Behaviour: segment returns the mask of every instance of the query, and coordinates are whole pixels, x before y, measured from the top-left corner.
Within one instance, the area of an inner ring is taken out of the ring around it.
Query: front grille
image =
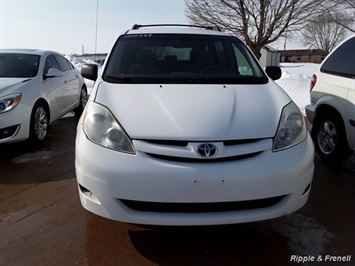
[[[264,140],[262,139],[240,139],[236,140],[229,140],[223,141],[224,145],[227,146],[240,145],[244,144],[248,144],[260,141],[260,140]]]
[[[149,156],[158,159],[168,161],[180,162],[197,163],[210,163],[225,162],[232,161],[241,160],[253,157],[258,155],[262,153],[262,150],[257,152],[246,154],[233,156],[218,158],[191,158],[181,157],[162,155],[149,153],[145,153]]]
[[[141,141],[143,141],[154,144],[163,145],[173,146],[177,146],[184,147],[188,145],[188,141],[172,140],[157,140],[149,139],[145,139]]]
[[[189,142],[188,141],[178,140],[160,140],[148,139],[144,139],[140,141],[144,141],[149,143],[161,145],[176,146],[184,147],[188,145]],[[264,139],[257,138],[259,139],[242,139],[230,140],[226,140],[222,141],[225,146],[230,146],[237,145],[248,144],[253,143]],[[216,142],[222,142],[217,140],[215,141],[190,141],[193,142],[209,142],[207,143]]]
[[[218,212],[237,211],[257,209],[270,207],[279,203],[285,196],[285,195],[281,196],[256,200],[242,201],[229,202],[207,203],[174,203],[152,202],[137,201],[129,200],[119,199],[125,206],[136,211],[152,212],[169,213],[205,213]]]

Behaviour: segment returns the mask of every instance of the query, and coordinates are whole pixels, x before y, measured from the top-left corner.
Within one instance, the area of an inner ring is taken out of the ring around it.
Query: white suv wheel
[[[312,137],[314,141],[316,150],[319,155],[325,162],[332,163],[339,163],[344,161],[348,159],[351,155],[352,151],[349,147],[347,140],[343,121],[340,116],[330,112],[326,112],[325,114],[320,115],[314,122],[312,130]]]

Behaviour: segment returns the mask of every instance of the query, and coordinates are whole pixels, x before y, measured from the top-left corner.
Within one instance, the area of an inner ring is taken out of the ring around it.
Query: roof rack
[[[196,25],[178,24],[150,24],[144,25],[134,24],[131,29],[134,30],[144,27],[158,27],[163,26],[163,27],[167,26],[176,27],[188,27],[199,28],[203,28],[208,30],[221,31],[221,29],[217,26],[204,26]]]

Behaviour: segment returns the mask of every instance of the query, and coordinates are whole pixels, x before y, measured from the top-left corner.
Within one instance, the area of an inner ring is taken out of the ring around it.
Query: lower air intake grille
[[[138,211],[152,212],[173,213],[190,213],[217,212],[236,211],[256,209],[270,207],[280,202],[285,196],[279,196],[275,197],[255,200],[245,201],[228,202],[208,203],[171,203],[149,202],[127,200],[119,199],[123,204],[129,208]]]

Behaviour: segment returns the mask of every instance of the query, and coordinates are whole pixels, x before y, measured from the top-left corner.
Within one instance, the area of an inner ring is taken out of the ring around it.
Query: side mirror
[[[46,74],[45,75],[46,78],[50,78],[61,77],[63,76],[63,72],[59,70],[54,68],[50,68]]]
[[[81,74],[83,77],[91,80],[96,81],[98,74],[98,66],[95,64],[86,64],[82,66],[81,70]]]
[[[281,68],[278,66],[267,66],[265,70],[268,76],[273,80],[277,80],[281,77],[282,73]]]

